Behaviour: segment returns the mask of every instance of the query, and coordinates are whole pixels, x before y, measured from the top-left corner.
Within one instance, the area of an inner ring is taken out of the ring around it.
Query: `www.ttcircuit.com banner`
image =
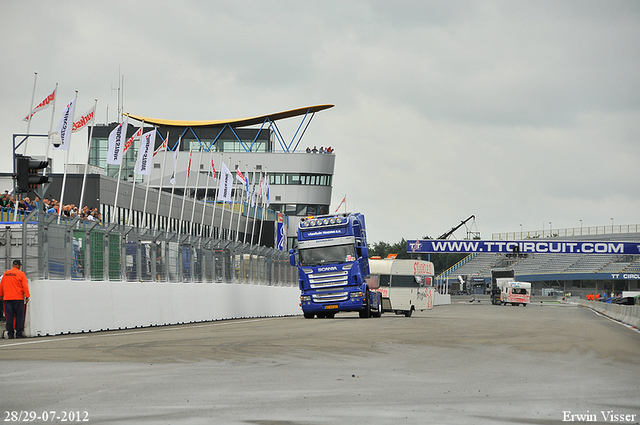
[[[473,240],[465,241],[433,240],[407,240],[407,253],[471,253],[476,252],[499,253],[512,253],[517,252],[521,254],[550,253],[584,254],[640,255],[640,242],[587,241],[534,241],[530,240],[520,241]]]

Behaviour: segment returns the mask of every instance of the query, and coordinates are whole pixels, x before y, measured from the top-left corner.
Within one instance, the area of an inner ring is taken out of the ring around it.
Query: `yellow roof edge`
[[[267,117],[272,121],[303,115],[307,113],[313,113],[334,107],[332,104],[325,104],[323,105],[317,105],[300,108],[253,117],[236,119],[222,120],[197,121],[193,120],[179,120],[159,119],[134,115],[129,113],[125,113],[128,117],[136,120],[151,124],[168,126],[183,127],[214,126],[219,126],[230,125],[234,127],[241,127],[262,124]]]

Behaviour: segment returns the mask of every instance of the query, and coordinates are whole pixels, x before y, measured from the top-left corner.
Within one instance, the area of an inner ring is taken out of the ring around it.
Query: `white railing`
[[[561,237],[579,237],[612,234],[621,234],[640,233],[640,225],[612,225],[600,226],[580,227],[552,229],[554,228],[540,230],[500,233],[496,233],[492,234],[492,240],[514,240],[542,238]]]

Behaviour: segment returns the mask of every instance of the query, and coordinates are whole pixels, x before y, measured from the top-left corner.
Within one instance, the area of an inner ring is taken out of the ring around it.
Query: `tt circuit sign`
[[[635,255],[640,255],[640,242],[623,242],[601,241],[596,242],[578,241],[495,241],[474,240],[470,241],[430,240],[407,240],[407,253],[474,253],[478,252],[495,253],[512,253],[516,252],[520,254],[552,253],[575,254],[602,254]]]

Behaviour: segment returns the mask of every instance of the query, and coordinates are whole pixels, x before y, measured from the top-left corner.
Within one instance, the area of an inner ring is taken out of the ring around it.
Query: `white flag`
[[[53,149],[68,150],[73,124],[73,119],[75,103],[75,98],[67,105],[63,112],[62,118],[58,126],[57,131],[61,139],[61,144]]]
[[[175,177],[177,168],[178,150],[177,145],[174,151],[173,158],[174,162],[173,171],[172,175],[170,179],[170,183],[173,185],[175,185],[176,181]]]
[[[269,181],[267,181],[266,186],[266,203],[267,209],[270,205],[270,188]]]
[[[223,161],[221,174],[219,179],[218,196],[218,200],[226,202],[231,202],[232,198],[231,191],[232,193],[233,175],[229,170]]]
[[[136,173],[144,175],[148,175],[151,173],[151,169],[153,165],[153,148],[155,144],[155,137],[156,133],[155,129],[143,134],[141,141],[136,168]]]
[[[122,159],[124,148],[124,141],[126,138],[126,132],[128,125],[128,117],[113,130],[111,132],[108,139],[108,145],[107,164],[116,165],[121,165]]]
[[[79,131],[91,122],[93,121],[95,113],[95,105],[84,114],[77,120],[73,123],[72,132],[76,132]]]
[[[165,152],[168,148],[168,138],[169,137],[165,138],[162,144],[153,152],[153,153],[154,158],[160,151],[165,150]]]
[[[54,91],[49,95],[35,107],[29,115],[22,120],[25,121],[29,121],[33,115],[37,112],[46,108],[54,101],[56,92],[55,88]]]
[[[255,173],[254,171],[253,179],[254,177],[251,194],[251,207],[255,207],[256,206],[257,192],[257,183]]]

